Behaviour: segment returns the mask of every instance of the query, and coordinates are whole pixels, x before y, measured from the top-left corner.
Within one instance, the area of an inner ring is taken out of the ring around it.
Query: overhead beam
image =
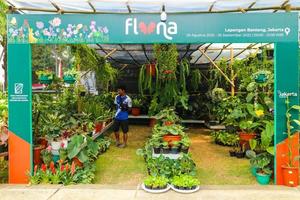
[[[214,61],[222,54],[223,50],[229,47],[232,43],[230,43],[228,44],[223,46],[223,47],[220,51],[218,55],[215,57],[213,61]]]
[[[203,55],[207,58],[210,62],[221,74],[230,84],[232,87],[235,87],[234,81],[233,83],[229,77],[228,79],[228,77],[218,66],[206,53],[205,51],[200,48],[199,49],[199,50],[202,54]]]
[[[92,3],[89,1],[88,2],[89,5],[93,11],[93,13],[96,13],[96,10]]]
[[[204,51],[206,52],[210,45],[211,47],[212,43],[210,43],[210,44],[206,46]],[[198,57],[198,59],[192,64],[196,64],[201,57],[203,56],[203,54]],[[199,46],[198,51],[200,48]]]
[[[281,4],[282,9],[283,8],[288,4],[290,0],[286,0],[285,2]],[[278,10],[277,9],[272,12],[275,13],[278,11]]]
[[[126,6],[127,8],[129,13],[132,13],[132,11],[128,2],[127,1]]]
[[[107,54],[109,53],[105,50],[103,48],[100,44],[96,43],[98,44],[96,44],[101,50],[102,51],[107,55],[109,56],[106,57],[114,61],[115,62],[120,63],[120,62],[109,55]]]

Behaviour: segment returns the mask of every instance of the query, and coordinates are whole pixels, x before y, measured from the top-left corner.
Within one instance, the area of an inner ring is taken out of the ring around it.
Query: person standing
[[[131,111],[132,106],[132,102],[131,98],[127,95],[126,94],[126,87],[124,86],[119,86],[117,90],[118,94],[115,98],[114,104],[115,102],[117,109],[115,116],[113,128],[113,130],[115,134],[116,142],[116,146],[122,148],[126,147],[127,146],[127,142],[128,136],[127,134],[129,130],[128,116],[130,111]],[[120,142],[120,136],[119,131],[120,127],[121,127],[123,134],[123,143]]]

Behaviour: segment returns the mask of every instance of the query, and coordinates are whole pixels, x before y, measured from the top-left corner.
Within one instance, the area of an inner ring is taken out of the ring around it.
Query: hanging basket
[[[156,71],[155,64],[146,64],[146,70],[147,74],[153,76],[151,77],[155,77],[156,73]]]
[[[53,80],[51,76],[44,75],[40,75],[42,76],[39,76],[39,82],[42,84],[51,84]]]
[[[75,77],[71,75],[64,75],[63,78],[64,82],[70,84],[74,84],[76,81]]]

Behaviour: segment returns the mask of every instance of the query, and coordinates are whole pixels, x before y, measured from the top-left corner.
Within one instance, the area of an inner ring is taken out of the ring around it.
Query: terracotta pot
[[[256,137],[256,133],[251,133],[239,132],[239,136],[240,140],[248,141],[255,138]]]
[[[148,75],[155,76],[156,75],[156,71],[155,64],[147,64],[146,67],[146,71]]]
[[[299,185],[299,168],[297,167],[292,167],[282,166],[283,173],[283,177],[284,185],[287,186],[291,187],[295,187]]]
[[[46,146],[40,145],[35,147],[34,148],[34,156],[33,154],[34,165],[40,165],[42,163],[41,156],[41,151],[46,148]]]
[[[251,133],[239,132],[239,138],[240,138],[239,142],[241,147],[243,147],[244,145],[245,150],[249,150],[250,148],[249,142],[251,139],[255,139],[256,135],[256,133]]]
[[[48,145],[48,141],[44,138],[42,137],[38,139],[38,144],[43,145],[41,146],[47,147]]]
[[[141,109],[137,107],[133,107],[131,113],[133,116],[139,116],[141,111]]]
[[[169,126],[173,124],[173,122],[171,121],[165,121],[164,124],[165,126]]]
[[[103,126],[104,122],[99,122],[95,123],[95,129],[94,129],[96,133],[101,132],[101,131],[103,128]]]
[[[80,167],[84,166],[83,165],[83,163],[76,157],[75,156],[72,160],[74,161],[75,165],[75,166]]]
[[[154,127],[157,121],[155,118],[150,118],[149,125],[150,127]]]
[[[163,141],[166,142],[168,142],[170,147],[174,146],[173,145],[173,142],[178,141],[182,140],[181,139],[181,136],[179,135],[175,135],[167,134],[169,135],[164,135],[163,137]]]

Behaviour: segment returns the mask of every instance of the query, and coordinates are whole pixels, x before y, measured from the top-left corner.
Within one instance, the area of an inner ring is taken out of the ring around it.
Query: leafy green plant
[[[50,140],[54,140],[58,138],[60,135],[61,130],[64,128],[65,124],[65,116],[64,114],[60,114],[59,111],[55,111],[53,112],[49,112],[42,116],[42,121],[41,128],[44,133]]]
[[[79,72],[75,69],[77,68],[73,67],[64,72],[64,76],[73,76],[75,79],[79,74]]]
[[[40,78],[42,76],[48,77],[49,79],[53,79],[53,72],[47,69],[42,69],[44,70],[39,70],[35,72],[38,77]]]
[[[140,108],[142,105],[142,100],[137,98],[134,98],[132,101],[132,107]]]
[[[183,136],[185,134],[183,130],[185,128],[181,126],[176,124],[172,124],[168,126],[161,126],[157,124],[157,126],[156,124],[153,130],[153,134],[161,136],[169,134],[174,135],[179,135]]]
[[[51,146],[46,147],[48,148],[42,150],[41,152],[41,156],[43,161],[46,165],[49,165],[52,160]]]
[[[190,84],[192,88],[193,91],[197,91],[199,88],[199,86],[201,82],[201,73],[199,69],[194,69],[196,70],[192,70],[190,74],[190,78],[191,78],[190,80],[191,84]]]
[[[160,121],[165,122],[170,122],[174,123],[179,122],[180,119],[179,118],[174,109],[175,108],[168,108],[161,110],[156,116],[155,114],[155,118]]]
[[[172,181],[171,183],[176,187],[182,189],[192,189],[199,185],[200,183],[200,181],[194,177],[189,175],[179,175],[181,176],[177,176],[173,177]]]
[[[220,144],[230,146],[235,146],[235,145],[239,140],[239,139],[238,135],[233,133],[229,133],[226,131],[220,130],[222,131],[213,131],[211,134],[213,140],[216,144]]]
[[[292,118],[292,112],[295,111],[300,111],[300,106],[298,105],[296,105],[290,106],[290,102],[288,97],[287,97],[285,102],[286,106],[286,126],[287,128],[286,132],[288,141],[287,147],[288,145],[288,151],[287,155],[288,157],[288,161],[287,166],[290,167],[294,167],[294,161],[297,159],[299,159],[299,157],[294,157],[293,159],[293,152],[292,137],[294,132],[298,130],[299,129],[295,129],[292,125],[292,121],[293,122],[298,126],[300,126],[300,121]]]
[[[144,184],[147,188],[154,189],[162,189],[166,188],[169,181],[168,178],[161,176],[149,176],[144,180]]]

